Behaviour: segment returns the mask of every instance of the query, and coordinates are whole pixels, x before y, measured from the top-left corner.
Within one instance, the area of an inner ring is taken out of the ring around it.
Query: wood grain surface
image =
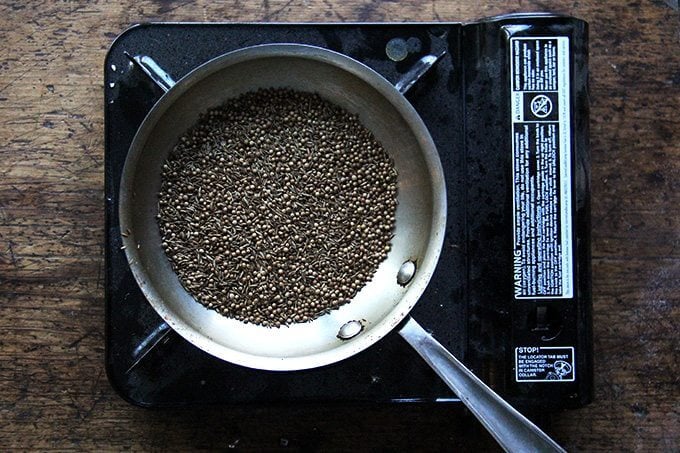
[[[143,21],[463,21],[507,12],[544,10],[572,14],[590,22],[591,109],[595,382],[595,401],[588,407],[554,416],[550,433],[570,451],[678,451],[680,447],[679,321],[680,313],[680,19],[677,0],[610,2],[587,0],[555,2],[532,0],[481,2],[473,1],[286,0],[240,1],[5,1],[0,3],[0,319],[0,450],[123,450],[241,449],[257,451],[283,449],[312,450],[434,451],[496,449],[491,439],[470,416],[452,416],[447,407],[400,406],[203,408],[190,410],[152,411],[132,407],[118,397],[107,382],[103,364],[104,336],[103,253],[103,61],[108,45],[127,26]]]

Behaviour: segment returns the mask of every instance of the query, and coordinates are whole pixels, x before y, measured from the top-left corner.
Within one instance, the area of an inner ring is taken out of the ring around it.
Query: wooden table
[[[154,20],[233,21],[459,21],[515,11],[550,10],[574,15],[590,21],[594,308],[596,377],[595,403],[583,409],[555,415],[550,433],[569,450],[677,450],[680,446],[680,410],[678,334],[680,283],[680,19],[677,0],[610,2],[595,0],[547,2],[537,0],[497,1],[478,6],[478,1],[395,1],[265,0],[261,2],[189,0],[59,2],[5,0],[0,7],[0,233],[0,449],[179,449],[200,448],[262,450],[282,448],[305,449],[434,450],[494,448],[493,442],[470,417],[453,416],[447,407],[249,407],[154,411],[132,407],[118,397],[108,383],[103,368],[104,331],[103,260],[103,59],[111,40],[131,23]]]

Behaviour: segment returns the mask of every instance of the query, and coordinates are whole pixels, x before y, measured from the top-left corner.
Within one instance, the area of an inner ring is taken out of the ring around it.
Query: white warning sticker
[[[510,39],[511,83],[513,201],[513,272],[514,298],[521,299],[573,298],[572,256],[571,143],[569,53],[569,39],[565,37],[517,37]]]
[[[548,347],[530,346],[528,347],[519,347],[515,348],[515,378],[516,382],[573,382],[575,378],[574,347]]]

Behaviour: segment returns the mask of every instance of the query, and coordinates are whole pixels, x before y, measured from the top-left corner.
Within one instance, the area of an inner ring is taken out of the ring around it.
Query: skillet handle
[[[477,377],[418,324],[413,318],[409,317],[399,333],[418,353],[456,394],[495,439],[503,449],[509,452],[566,452],[558,444],[499,396]]]

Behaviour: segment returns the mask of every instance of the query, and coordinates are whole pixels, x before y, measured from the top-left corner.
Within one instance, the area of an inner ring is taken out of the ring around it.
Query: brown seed
[[[158,218],[164,249],[180,279],[198,301],[226,316],[270,327],[311,320],[349,301],[371,277],[390,249],[396,205],[397,175],[390,157],[357,117],[313,94],[281,89],[269,89],[245,94],[205,114],[196,126],[182,137],[163,166]]]

